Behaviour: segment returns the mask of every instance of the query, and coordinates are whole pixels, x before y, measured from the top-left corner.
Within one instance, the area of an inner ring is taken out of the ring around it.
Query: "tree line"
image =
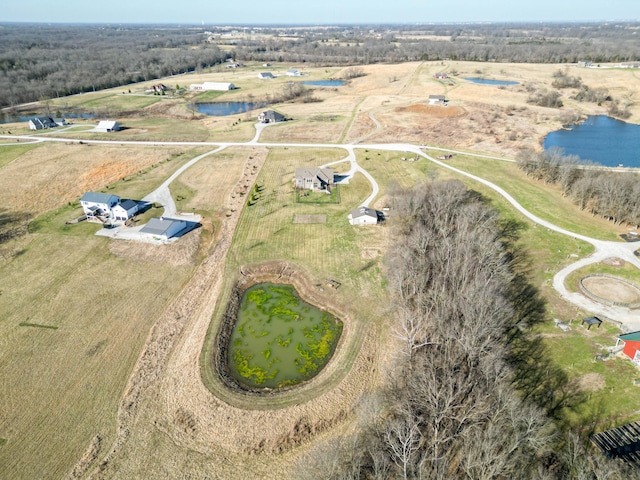
[[[559,411],[579,402],[579,394],[569,389],[566,376],[547,361],[539,340],[525,333],[543,318],[544,306],[536,290],[527,283],[523,257],[515,246],[519,225],[501,220],[480,195],[465,188],[460,182],[452,180],[428,184],[395,193],[393,201],[395,241],[387,262],[389,284],[396,304],[389,331],[396,342],[396,359],[387,370],[385,386],[366,395],[357,409],[357,429],[351,434],[329,440],[306,455],[300,463],[299,478],[382,479],[559,479],[634,478],[626,467],[587,450],[582,437],[562,430],[556,421]]]
[[[228,56],[216,46],[206,43],[201,32],[183,28],[143,27],[123,27],[75,25],[23,25],[9,24],[0,29],[0,107],[12,106],[27,102],[98,90],[188,72],[218,64],[224,61]]]
[[[539,152],[525,148],[518,154],[517,163],[520,169],[528,176],[542,182],[559,185],[564,196],[568,196],[579,208],[612,221],[616,224],[624,223],[638,227],[640,223],[640,183],[636,174],[629,172],[614,172],[609,170],[601,169],[582,161],[577,155],[565,155],[561,149],[552,148],[546,151]]]
[[[455,60],[533,63],[569,63],[584,60],[599,62],[638,61],[640,54],[635,34],[638,27],[636,23],[586,24],[547,24],[389,25],[366,25],[317,28],[269,27],[224,27],[146,26],[1,24],[0,34],[0,107],[134,83],[205,68],[218,64],[231,55],[240,61],[289,62],[308,62],[319,65],[356,65],[412,61]]]

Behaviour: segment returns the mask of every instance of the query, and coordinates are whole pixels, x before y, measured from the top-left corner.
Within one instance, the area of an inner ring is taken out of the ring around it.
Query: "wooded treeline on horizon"
[[[636,33],[640,28],[638,23],[579,24],[491,24],[400,26],[285,27],[206,27],[185,26],[0,24],[0,107],[14,106],[23,103],[134,83],[206,68],[222,63],[230,55],[241,61],[306,62],[317,65],[356,65],[413,61],[456,60],[536,63],[570,63],[585,59],[597,63],[640,60],[640,53]],[[217,45],[230,49],[229,54]]]

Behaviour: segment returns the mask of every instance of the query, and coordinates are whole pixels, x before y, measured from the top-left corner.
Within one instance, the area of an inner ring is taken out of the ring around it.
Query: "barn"
[[[201,84],[191,84],[189,89],[193,91],[226,91],[233,90],[237,87],[232,83],[220,82],[205,82]]]
[[[618,336],[616,346],[620,344],[620,342],[624,342],[623,353],[636,363],[640,367],[640,331],[639,331]]]

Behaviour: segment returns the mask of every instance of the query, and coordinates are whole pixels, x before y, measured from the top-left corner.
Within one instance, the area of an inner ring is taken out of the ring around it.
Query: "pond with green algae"
[[[329,313],[303,301],[291,285],[267,283],[261,283],[251,287],[244,292],[239,309],[238,316],[230,340],[228,359],[231,373],[240,384],[255,388],[280,388],[295,385],[313,377],[325,366],[333,354],[342,330],[342,323]]]

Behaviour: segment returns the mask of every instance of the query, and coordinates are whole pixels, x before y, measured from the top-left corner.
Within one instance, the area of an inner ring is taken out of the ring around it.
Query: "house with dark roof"
[[[274,123],[283,122],[287,120],[285,116],[273,110],[266,110],[268,111],[261,112],[258,116],[258,121],[261,123]]]
[[[139,210],[139,206],[137,202],[131,199],[127,199],[122,201],[116,205],[112,209],[112,215],[115,221],[124,222],[128,220],[137,214]]]
[[[620,335],[617,339],[616,346],[618,346],[622,341],[624,345],[623,350],[624,355],[628,356],[633,362],[640,366],[640,331]]]
[[[322,190],[329,190],[334,184],[334,171],[330,168],[306,167],[296,168],[295,175],[295,187],[299,189]]]
[[[349,223],[352,225],[375,225],[380,221],[382,214],[375,210],[364,206],[362,206],[352,210],[348,216]]]
[[[261,79],[272,79],[276,77],[270,72],[259,72],[258,74],[258,78]]]
[[[53,128],[59,126],[53,118],[49,117],[34,117],[28,121],[28,125],[31,130],[39,130]]]

